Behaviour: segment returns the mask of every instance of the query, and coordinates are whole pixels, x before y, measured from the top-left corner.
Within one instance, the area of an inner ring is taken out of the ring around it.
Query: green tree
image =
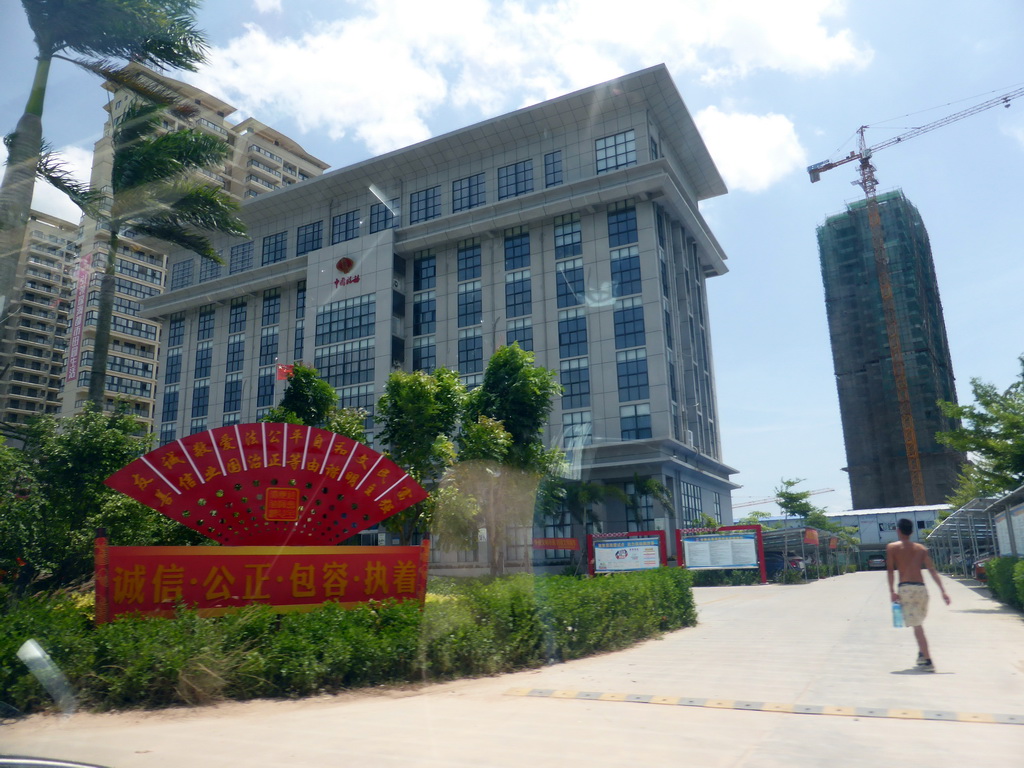
[[[370,445],[370,440],[367,434],[366,425],[369,413],[364,409],[360,408],[334,408],[329,414],[324,429],[342,435],[365,445]]]
[[[939,406],[947,417],[961,421],[961,427],[937,434],[937,441],[954,449],[971,455],[972,461],[962,468],[957,487],[949,500],[952,506],[959,507],[973,499],[995,495],[1024,485],[1024,356],[1018,379],[1001,392],[993,385],[975,378],[970,382],[975,402],[969,406],[940,401]]]
[[[105,527],[115,544],[155,544],[188,543],[202,538],[151,509],[138,504],[103,484],[106,478],[146,452],[150,446],[150,437],[139,437],[140,423],[123,411],[102,415],[90,405],[80,414],[67,419],[40,417],[27,427],[18,470],[32,487],[28,497],[0,510],[0,556],[21,557],[26,563],[22,572],[31,578],[39,575],[47,586],[62,586],[87,578],[92,572],[92,544],[97,527]]]
[[[109,232],[109,251],[101,283],[92,373],[90,378],[89,399],[99,410],[103,408],[109,345],[116,280],[116,264],[121,232],[129,227],[138,233],[194,252],[205,258],[221,261],[205,232],[219,232],[238,236],[245,235],[245,226],[237,217],[238,204],[222,191],[195,179],[194,172],[221,164],[230,154],[231,148],[225,141],[194,128],[160,133],[161,117],[167,107],[139,100],[130,105],[119,118],[113,133],[113,159],[109,213],[103,220]]]
[[[391,459],[406,471],[430,493],[436,491],[445,471],[455,460],[454,437],[458,432],[466,396],[465,389],[456,372],[440,367],[430,374],[421,371],[407,372],[396,371],[389,376],[384,393],[378,402],[375,417],[380,427],[379,438]],[[416,532],[429,529],[432,512],[437,508],[437,499],[427,499],[389,518],[383,523],[386,529],[397,534],[403,544],[409,543]],[[444,508],[450,512],[454,507],[450,504]]]
[[[561,452],[552,453],[545,450],[542,440],[543,429],[552,410],[554,398],[562,393],[555,371],[535,366],[533,352],[523,351],[516,343],[501,348],[492,356],[485,370],[482,385],[468,395],[466,409],[466,421],[476,423],[481,415],[500,421],[513,440],[506,461],[514,466],[546,473],[560,462]]]
[[[131,74],[110,64],[108,58],[137,62],[159,68],[168,67],[193,70],[205,57],[206,43],[204,34],[195,27],[196,0],[21,0],[37,47],[36,70],[24,111],[13,133],[5,139],[9,155],[0,190],[0,309],[13,285],[16,255],[20,250],[30,209],[34,182],[38,171],[53,161],[46,158],[42,135],[42,120],[49,73],[54,58],[68,61],[109,79],[131,84],[136,80]]]
[[[819,513],[823,514],[824,510],[812,504],[809,500],[811,492],[793,490],[805,479],[794,478],[790,479],[782,479],[779,486],[775,488],[775,501],[786,518],[793,517],[799,517],[806,520],[812,513]]]
[[[269,422],[282,422],[297,423],[315,427],[325,427],[337,407],[338,395],[334,388],[326,381],[321,378],[315,368],[299,364],[295,364],[281,401],[263,420]],[[289,414],[295,417],[297,422],[288,418]]]

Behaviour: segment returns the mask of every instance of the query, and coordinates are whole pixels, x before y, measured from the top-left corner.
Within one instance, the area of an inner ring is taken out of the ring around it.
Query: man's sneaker
[[[918,666],[922,666],[930,662],[925,658],[923,654],[919,652],[917,657],[916,664]]]
[[[919,660],[918,665],[921,671],[926,672],[934,672],[935,670],[934,666],[931,659],[924,659],[920,661]]]

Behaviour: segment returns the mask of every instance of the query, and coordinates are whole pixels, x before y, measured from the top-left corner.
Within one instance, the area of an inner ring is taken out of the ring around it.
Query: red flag
[[[294,365],[290,364],[278,364],[276,371],[276,380],[280,381],[289,379],[293,376],[294,370]]]

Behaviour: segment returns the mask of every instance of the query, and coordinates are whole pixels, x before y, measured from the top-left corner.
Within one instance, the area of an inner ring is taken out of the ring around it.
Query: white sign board
[[[705,569],[725,569],[758,568],[757,553],[757,541],[756,532],[727,532],[683,537],[685,559],[685,567],[692,570]]]
[[[660,550],[660,538],[656,536],[649,537],[628,537],[603,539],[594,541],[594,573],[604,573],[643,570],[657,568],[661,565]]]

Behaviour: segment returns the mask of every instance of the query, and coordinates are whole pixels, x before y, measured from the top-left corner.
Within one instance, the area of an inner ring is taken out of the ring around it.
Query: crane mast
[[[1009,107],[1011,100],[1024,95],[1024,87],[1010,92],[890,138],[871,147],[867,146],[865,134],[868,126],[862,125],[858,130],[858,150],[837,161],[827,160],[807,167],[811,183],[819,182],[821,173],[850,162],[859,161],[859,179],[857,183],[864,191],[875,266],[889,349],[913,500],[914,505],[926,505],[926,496],[923,475],[903,352],[900,330],[876,191],[877,181],[872,161],[873,153],[998,105]]]

